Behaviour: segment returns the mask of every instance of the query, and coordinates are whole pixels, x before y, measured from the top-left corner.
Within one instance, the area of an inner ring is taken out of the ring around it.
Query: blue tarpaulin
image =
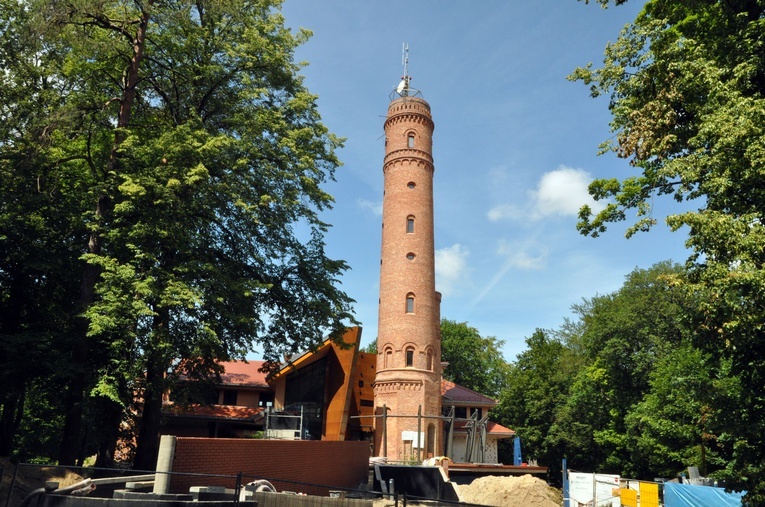
[[[521,466],[522,464],[521,444],[520,437],[516,436],[514,439],[514,459],[513,464],[516,466]]]
[[[728,493],[722,488],[707,486],[702,486],[664,482],[664,507],[740,507],[742,504],[742,498],[745,492],[735,493]]]

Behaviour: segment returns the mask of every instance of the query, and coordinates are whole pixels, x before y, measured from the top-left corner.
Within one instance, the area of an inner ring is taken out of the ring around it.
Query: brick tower
[[[385,138],[383,217],[377,350],[377,370],[374,387],[376,414],[387,416],[376,418],[375,453],[393,460],[425,459],[430,454],[435,456],[442,453],[441,398],[440,294],[435,291],[434,247],[432,134],[434,127],[429,104],[410,86],[407,74],[392,96],[384,126]]]

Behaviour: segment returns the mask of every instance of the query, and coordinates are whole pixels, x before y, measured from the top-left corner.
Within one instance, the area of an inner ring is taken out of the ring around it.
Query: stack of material
[[[544,481],[528,474],[519,477],[513,476],[487,476],[476,479],[468,485],[459,485],[457,489],[461,501],[471,503],[499,507],[559,507],[562,503],[562,495],[560,491],[547,485]]]

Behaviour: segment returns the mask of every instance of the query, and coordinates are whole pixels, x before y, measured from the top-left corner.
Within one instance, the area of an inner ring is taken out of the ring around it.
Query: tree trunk
[[[2,406],[2,414],[0,417],[0,456],[10,456],[13,449],[13,442],[15,434],[21,421],[24,407],[24,393],[20,394],[11,394],[6,397]]]
[[[93,432],[95,436],[96,458],[95,467],[110,468],[114,466],[114,458],[121,432],[120,430],[125,414],[124,408],[121,404],[109,399],[100,398],[97,411],[99,418],[93,422]],[[120,382],[120,390],[123,394],[128,389]]]
[[[23,416],[24,399],[29,379],[28,375],[21,378],[15,375],[10,376],[6,374],[2,388],[2,414],[0,414],[0,456],[10,456],[12,451],[16,432]],[[23,307],[28,303],[23,292],[24,285],[30,283],[27,276],[18,274],[12,278],[9,290],[7,311],[0,318],[0,328],[8,335],[13,335],[21,332],[21,316]],[[16,348],[0,350],[0,365],[5,364],[11,365],[20,359],[13,356],[16,352]]]
[[[137,446],[136,454],[133,466],[136,470],[155,470],[159,446],[159,435],[161,427],[162,389],[164,374],[164,370],[155,359],[147,362],[146,380],[147,384],[144,394],[144,400]]]
[[[75,373],[68,386],[65,404],[65,422],[59,459],[59,465],[73,465],[79,453],[84,395],[88,365],[87,359],[90,343],[87,333],[89,323],[83,318],[77,331],[76,342],[73,347],[73,360],[75,364]],[[148,2],[141,15],[133,43],[133,55],[127,70],[121,98],[114,140],[108,164],[104,176],[111,179],[118,171],[118,150],[126,136],[120,129],[129,127],[132,108],[135,101],[140,65],[144,55],[144,47],[149,17],[149,8],[152,2]],[[97,200],[95,214],[98,225],[90,235],[87,247],[89,254],[100,254],[102,245],[99,228],[112,209],[112,204],[107,195],[101,194]],[[86,264],[83,271],[80,299],[80,304],[83,312],[94,303],[95,289],[99,274],[98,266]],[[117,30],[122,29],[104,19],[101,26],[106,29]]]

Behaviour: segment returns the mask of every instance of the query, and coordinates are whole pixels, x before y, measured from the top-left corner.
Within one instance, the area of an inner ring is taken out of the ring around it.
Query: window
[[[426,353],[426,366],[428,370],[433,371],[433,353],[432,349],[428,349]]]
[[[407,216],[406,232],[409,233],[414,233],[414,218],[413,216],[409,216],[408,218]]]
[[[414,148],[415,145],[414,140],[415,142],[415,137],[413,133],[409,133],[411,134],[408,134],[408,147],[410,148]]]
[[[324,414],[320,407],[324,407],[325,393],[325,385],[327,366],[327,359],[326,357],[287,375],[284,398],[284,407],[289,410],[294,410],[299,413],[303,408],[303,438],[307,440],[320,439],[324,422]]]
[[[258,407],[272,407],[274,402],[274,392],[262,392],[259,394]]]
[[[407,348],[405,352],[406,362],[406,367],[413,367],[414,349],[410,347],[408,348]]]
[[[409,252],[406,256],[407,259],[410,260],[414,260],[415,256],[415,254],[411,252]]]
[[[416,185],[414,182],[411,181],[407,183],[407,187],[410,189],[414,189]]]
[[[414,313],[414,296],[413,294],[409,294],[406,298],[406,313]]]
[[[430,423],[427,429],[427,439],[426,450],[427,454],[431,456],[435,453],[436,433],[436,428],[434,424]]]
[[[238,391],[234,390],[224,390],[222,398],[222,405],[237,405],[237,397]]]
[[[384,356],[384,368],[391,368],[392,366],[392,359],[393,353],[392,348],[388,347],[385,349]]]

